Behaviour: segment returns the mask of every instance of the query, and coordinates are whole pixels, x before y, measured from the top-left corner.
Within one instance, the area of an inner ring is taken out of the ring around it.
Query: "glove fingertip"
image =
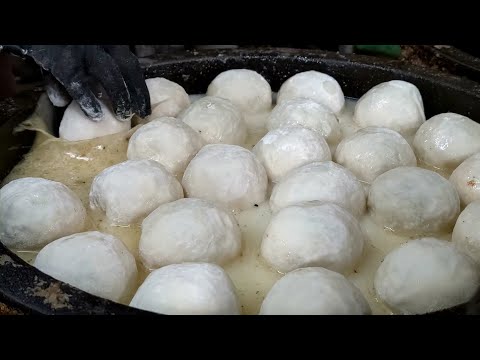
[[[139,109],[135,109],[135,113],[140,117],[142,118],[146,118],[147,116],[151,115],[151,107],[148,105],[144,103],[137,108]]]
[[[97,122],[102,120],[104,116],[104,114],[100,105],[97,101],[96,103],[91,103],[87,104],[83,103],[79,103],[79,105],[83,112],[92,120]]]
[[[47,87],[46,92],[48,97],[52,104],[56,107],[64,107],[68,105],[71,100],[67,95],[60,92],[55,89],[55,88],[51,87]]]
[[[141,91],[137,91],[137,94],[134,95],[134,100],[135,108],[134,110],[137,115],[142,118],[146,118],[147,116],[151,115],[152,110],[149,96],[148,91],[146,97]]]
[[[87,116],[93,121],[98,122],[99,122],[103,120],[104,116],[103,112],[99,112],[101,113],[95,113]]]
[[[126,122],[130,120],[133,116],[133,113],[130,111],[117,111],[115,114],[116,119],[122,122]]]

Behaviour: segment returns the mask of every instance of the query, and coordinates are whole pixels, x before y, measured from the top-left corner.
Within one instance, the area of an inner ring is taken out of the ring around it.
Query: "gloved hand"
[[[100,84],[107,94],[116,115],[120,120],[125,120],[135,113],[143,118],[151,114],[150,96],[137,58],[130,50],[128,46],[119,45],[6,45],[2,48],[20,56],[29,56],[51,75],[46,77],[50,83],[47,91],[52,102],[57,106],[64,106],[65,90],[68,95],[76,101],[87,116],[97,121],[101,120],[103,113],[99,102],[94,93]]]

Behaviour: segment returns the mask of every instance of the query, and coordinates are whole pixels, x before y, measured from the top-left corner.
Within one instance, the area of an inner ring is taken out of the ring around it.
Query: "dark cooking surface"
[[[161,59],[149,59],[144,61],[147,77],[163,76],[182,85],[188,93],[200,93],[205,91],[209,83],[219,73],[227,69],[246,67],[259,71],[271,84],[272,90],[277,91],[283,81],[297,72],[312,70],[325,72],[335,77],[342,87],[346,96],[358,97],[378,83],[394,79],[400,79],[414,83],[423,95],[427,118],[435,114],[448,111],[457,112],[480,121],[480,84],[453,77],[442,69],[442,71],[416,67],[404,61],[386,60],[363,56],[353,56],[347,57],[332,53],[318,52],[310,50],[275,49],[269,50],[240,50],[196,52],[188,56],[173,54]],[[17,257],[0,245],[0,314],[4,308],[1,302],[8,302],[27,312],[51,314],[67,314],[71,313],[94,314],[127,314],[140,313],[139,311],[92,296],[53,279],[28,266]],[[16,123],[24,119],[33,111],[40,92],[30,91],[13,98],[0,100],[0,178],[4,177],[12,167],[28,149],[27,145],[32,141],[32,134],[24,133],[20,136],[11,136],[11,131]],[[458,307],[458,313],[466,313],[465,307]]]

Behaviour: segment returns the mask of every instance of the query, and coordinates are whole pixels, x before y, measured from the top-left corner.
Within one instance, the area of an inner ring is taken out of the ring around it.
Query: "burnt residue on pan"
[[[27,314],[64,315],[104,315],[127,314],[140,314],[144,312],[88,294],[67,284],[58,281],[27,264],[7,249],[0,245],[0,303],[8,304],[15,307],[15,310]]]

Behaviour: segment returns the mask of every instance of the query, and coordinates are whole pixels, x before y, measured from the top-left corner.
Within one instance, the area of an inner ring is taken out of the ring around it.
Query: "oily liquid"
[[[101,211],[90,209],[88,196],[93,178],[103,169],[126,160],[126,154],[129,137],[136,129],[87,141],[71,142],[62,141],[50,135],[45,131],[44,120],[40,114],[35,114],[26,122],[27,128],[39,130],[34,147],[4,180],[4,184],[15,179],[25,177],[41,177],[63,183],[75,192],[81,199],[88,212],[87,230],[96,230],[111,234],[119,238],[136,257],[139,270],[139,287],[149,273],[142,265],[138,255],[138,245],[141,233],[141,223],[124,226],[112,226]],[[231,262],[223,266],[236,286],[241,305],[241,313],[249,315],[258,314],[262,301],[275,282],[280,279],[283,275],[269,267],[261,257],[259,251],[263,234],[271,219],[271,213],[268,201],[253,208],[234,214],[240,226],[243,241],[242,254]],[[377,299],[373,285],[374,275],[386,254],[412,238],[398,236],[388,229],[384,229],[373,222],[369,215],[365,214],[360,220],[361,226],[367,240],[363,258],[353,273],[347,276],[362,292],[371,306],[373,314],[394,314],[389,308]],[[344,137],[350,135],[358,129],[352,121],[355,100],[347,99],[345,108],[339,119]],[[250,135],[244,147],[250,150],[267,131],[260,128],[256,133]],[[17,251],[18,255],[28,263],[33,264],[37,251]],[[267,114],[254,115],[259,118],[267,118]],[[451,233],[440,237],[449,240]],[[192,95],[192,100],[197,99],[202,95]],[[369,186],[365,184],[367,192]]]

